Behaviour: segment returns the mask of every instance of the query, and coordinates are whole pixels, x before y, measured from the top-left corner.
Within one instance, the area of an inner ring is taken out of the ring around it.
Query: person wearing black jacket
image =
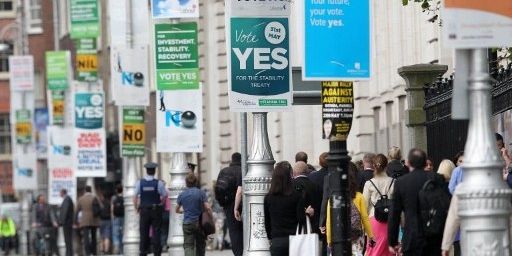
[[[368,180],[372,179],[374,174],[373,165],[373,159],[375,156],[375,154],[369,153],[364,155],[363,160],[364,171],[359,172],[359,178],[358,176],[359,186],[358,191],[362,193],[363,191],[364,186]]]
[[[387,175],[392,178],[397,178],[406,174],[410,172],[409,171],[407,167],[401,162],[402,156],[400,148],[394,146],[389,149],[388,154],[389,161],[386,170]]]
[[[305,209],[301,194],[293,188],[292,179],[292,168],[289,162],[285,161],[276,164],[272,176],[271,185],[268,193],[264,199],[264,209],[265,229],[267,234],[267,238],[271,241],[270,252],[272,256],[288,256],[289,252],[289,236],[295,234],[298,223],[305,224],[305,212],[313,216],[313,211],[311,207]]]
[[[66,256],[73,256],[73,231],[74,209],[74,204],[71,198],[67,193],[67,189],[61,189],[60,196],[64,199],[60,207],[59,223],[63,229],[64,239],[66,247]]]
[[[441,255],[441,236],[437,239],[429,238],[427,240],[422,232],[418,198],[419,193],[426,181],[430,179],[434,178],[435,173],[425,171],[424,168],[426,164],[426,153],[419,149],[411,149],[408,156],[408,165],[410,169],[410,173],[397,179],[394,186],[394,191],[392,201],[392,205],[389,216],[388,223],[388,243],[390,252],[395,254],[398,250],[398,239],[400,224],[400,218],[403,211],[405,215],[405,220],[404,233],[402,243],[402,251],[404,255],[419,256]]]
[[[324,182],[324,177],[327,176],[328,172],[327,158],[328,154],[329,153],[325,152],[320,155],[319,160],[319,164],[321,167],[321,169],[313,172],[308,175],[309,179],[315,184],[322,190],[323,190]]]
[[[319,222],[319,211],[321,204],[322,197],[321,196],[322,192],[319,187],[308,178],[307,174],[309,171],[308,165],[304,162],[300,161],[295,163],[293,167],[293,177],[294,175],[293,183],[294,189],[301,194],[304,201],[304,205],[312,207],[315,213],[311,219],[311,223],[312,227],[317,227]],[[315,233],[320,233],[320,230],[318,228],[314,228],[312,231]]]

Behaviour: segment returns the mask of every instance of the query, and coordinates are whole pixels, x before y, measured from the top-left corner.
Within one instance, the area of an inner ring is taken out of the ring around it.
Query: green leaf
[[[409,5],[408,4],[409,0],[402,0],[402,2],[403,6]]]

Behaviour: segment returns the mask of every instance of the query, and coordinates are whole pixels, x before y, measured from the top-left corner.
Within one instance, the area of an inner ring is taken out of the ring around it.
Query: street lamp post
[[[464,181],[457,187],[456,194],[459,198],[459,214],[461,222],[461,237],[462,255],[511,255],[509,218],[511,212],[510,199],[512,192],[506,185],[502,177],[503,162],[497,150],[491,124],[491,93],[490,79],[488,71],[487,49],[473,49],[471,53],[469,86],[470,100],[470,120],[463,167],[464,171]]]
[[[170,173],[171,181],[168,188],[170,192],[169,195],[171,208],[170,213],[168,239],[167,243],[169,246],[169,255],[177,256],[184,255],[183,245],[184,241],[183,228],[182,230],[183,218],[183,214],[178,214],[173,210],[176,209],[178,195],[186,189],[186,184],[185,180],[186,176],[189,172],[189,170],[185,153],[173,153],[171,162],[172,166]]]
[[[270,145],[267,130],[267,113],[253,113],[253,135],[252,144],[248,160],[248,171],[244,178],[243,188],[247,211],[244,215],[244,229],[247,243],[244,243],[244,256],[252,256],[269,255],[269,243],[265,229],[264,216],[264,198],[270,187],[273,166],[275,162]]]

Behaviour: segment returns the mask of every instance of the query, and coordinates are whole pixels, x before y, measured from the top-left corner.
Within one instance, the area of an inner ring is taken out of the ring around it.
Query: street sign
[[[443,22],[443,41],[447,46],[455,48],[480,48],[503,47],[512,46],[512,1],[508,0],[481,1],[475,0],[445,0],[441,15]]]
[[[70,81],[70,51],[46,51],[46,72],[48,88],[51,90],[65,90],[69,87]]]
[[[197,22],[187,22],[189,23],[167,24],[155,24],[155,49],[156,71],[156,80],[158,90],[176,90],[199,89],[199,83],[198,48]]]
[[[292,103],[291,83],[290,78],[289,27],[287,17],[258,18],[234,18],[230,18],[229,58],[230,110],[244,112],[265,112],[289,109]]]
[[[99,37],[100,32],[99,17],[99,9],[98,0],[71,0],[70,5],[70,24],[71,22],[70,36],[72,39],[85,38],[95,38]]]
[[[346,140],[351,129],[354,107],[353,86],[353,82],[330,81],[328,82],[322,82],[322,115],[323,139],[347,141]]]
[[[366,80],[370,79],[371,71],[370,48],[371,37],[370,16],[370,0],[364,0],[353,1],[345,0],[334,1],[318,0],[305,0],[305,6],[304,10],[305,18],[303,78],[305,80],[328,81],[347,81]]]
[[[144,108],[123,108],[123,125],[121,153],[122,157],[143,157],[145,154],[145,112]]]

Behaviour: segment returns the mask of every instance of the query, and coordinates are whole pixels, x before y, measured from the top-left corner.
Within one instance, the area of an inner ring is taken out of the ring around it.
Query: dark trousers
[[[461,256],[461,250],[460,241],[455,241],[454,244],[454,256]]]
[[[288,256],[289,254],[289,237],[280,237],[276,238],[272,238],[271,243],[270,250],[271,256]]]
[[[152,245],[153,253],[156,256],[161,256],[161,236],[162,214],[162,207],[144,207],[140,209],[140,237],[139,254],[142,256],[149,254],[150,240]],[[150,230],[151,226],[153,229],[153,235],[151,240],[150,238]]]
[[[85,255],[96,255],[97,253],[97,235],[96,237],[97,231],[97,227],[90,226],[88,227],[82,227],[81,232],[82,230],[83,248],[84,246]]]
[[[10,251],[15,248],[15,237],[2,237],[1,239],[0,237],[1,245],[2,249],[5,255],[9,255]]]
[[[232,251],[234,255],[235,256],[242,256],[243,254],[243,226],[242,222],[236,220],[234,216],[233,205],[230,205],[225,209],[226,221],[229,232],[229,235],[231,243]]]
[[[185,252],[185,256],[205,256],[206,238],[202,231],[199,228],[199,223],[197,222],[187,224],[183,224],[184,242],[183,246]]]
[[[64,225],[63,227],[63,231],[64,239],[66,247],[66,256],[73,256],[73,230],[72,225]]]
[[[434,256],[441,255],[441,250],[442,236],[439,237],[441,238],[429,238],[424,241],[426,241],[423,247],[416,248],[411,250],[408,250],[404,251],[403,255],[406,256]]]

